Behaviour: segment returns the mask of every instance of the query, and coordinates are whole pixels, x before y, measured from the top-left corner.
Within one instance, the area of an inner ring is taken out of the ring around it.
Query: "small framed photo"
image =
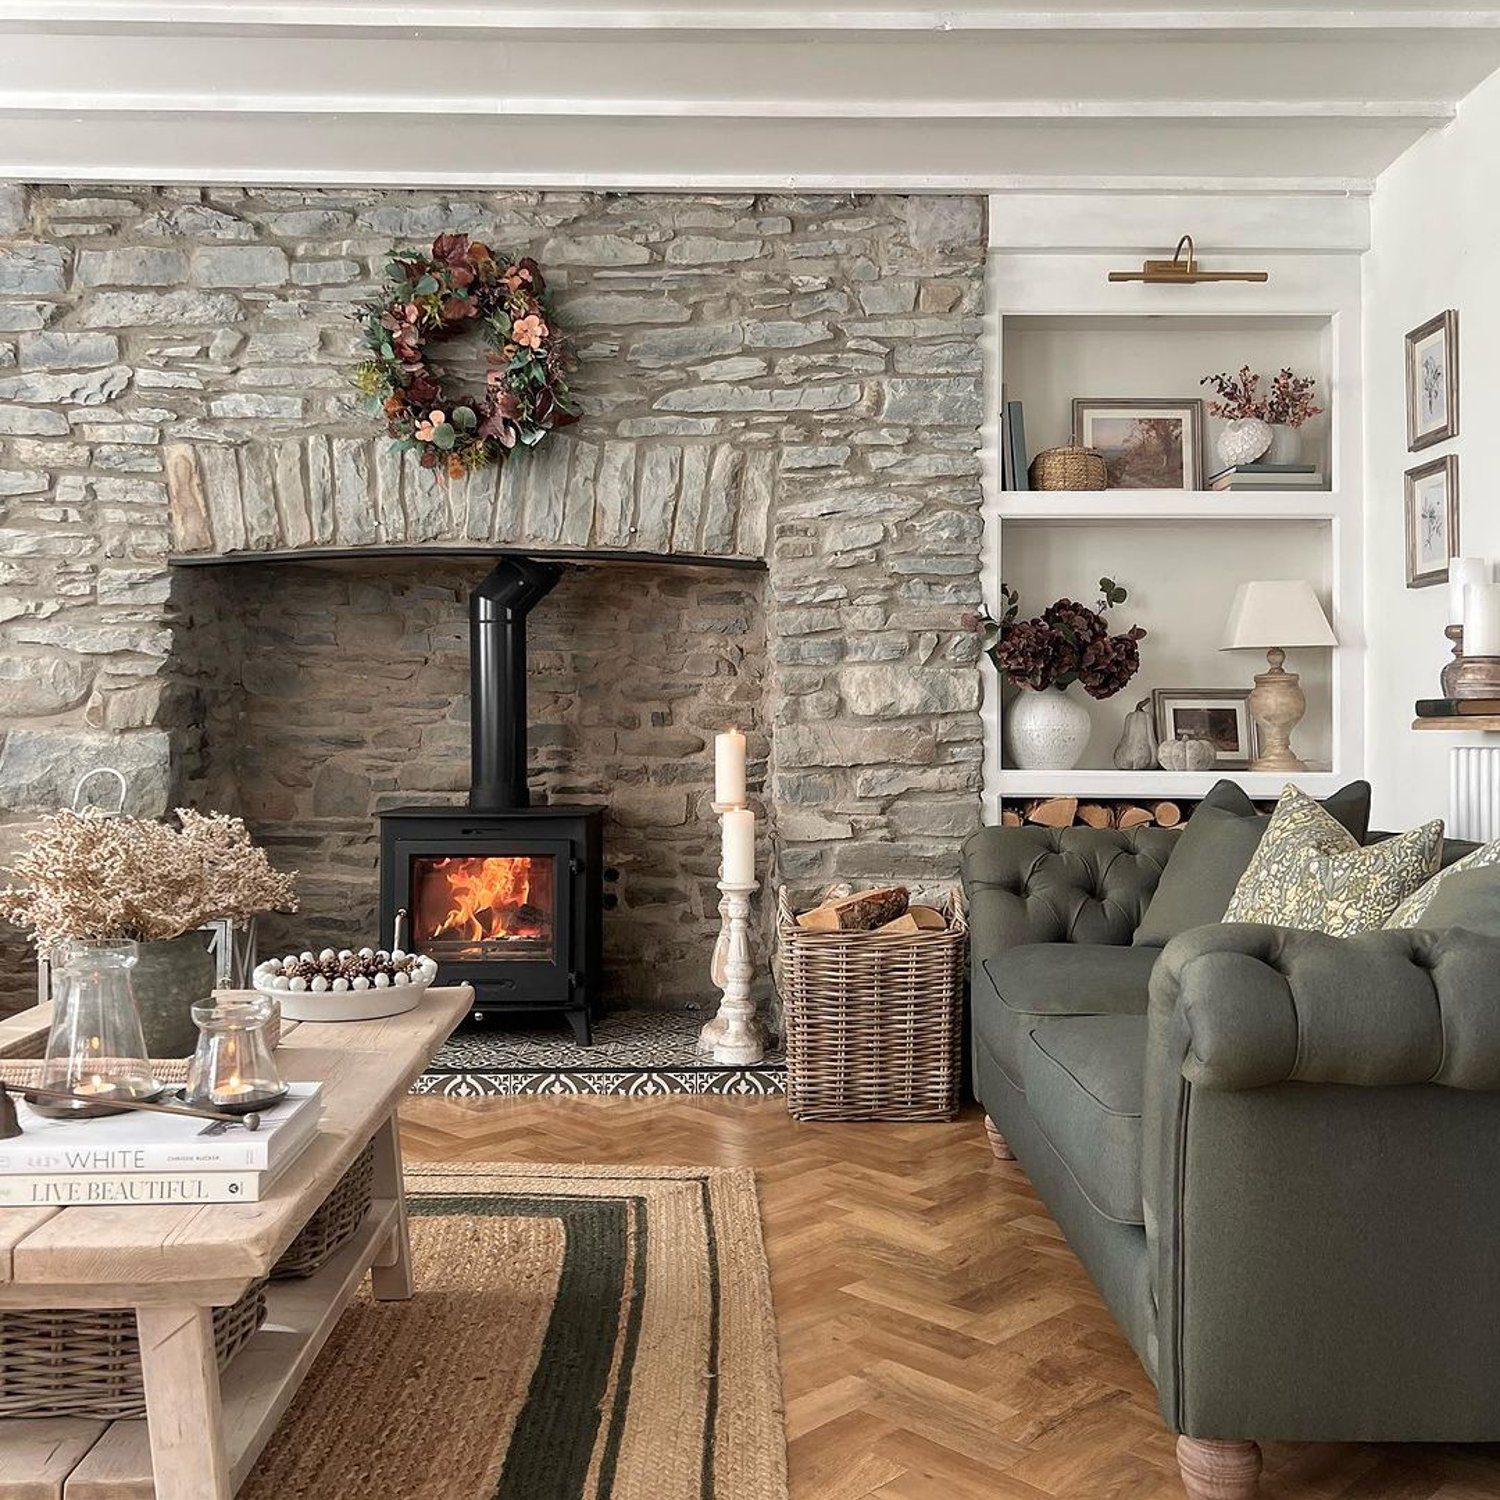
[[[1408,450],[1415,452],[1459,434],[1458,313],[1451,308],[1405,335],[1405,371]]]
[[[1249,689],[1185,689],[1156,689],[1152,696],[1158,739],[1163,742],[1184,736],[1212,741],[1216,750],[1215,769],[1247,769],[1259,753],[1257,725],[1248,708]]]
[[[1450,454],[1405,471],[1406,587],[1417,588],[1444,583],[1448,580],[1450,560],[1460,551],[1458,458]]]
[[[1202,488],[1202,437],[1204,429],[1204,408],[1202,400],[1151,400],[1076,398],[1073,403],[1074,441],[1101,452],[1108,467],[1108,489],[1171,489],[1194,490]]]

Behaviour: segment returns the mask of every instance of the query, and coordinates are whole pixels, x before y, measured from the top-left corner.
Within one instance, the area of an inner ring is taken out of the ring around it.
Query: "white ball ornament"
[[[300,955],[300,961],[305,962],[314,962],[314,956],[311,951],[303,951]]]
[[[378,972],[373,977],[373,983],[376,988],[384,988],[389,986],[390,982],[390,978],[385,972]]]
[[[352,951],[346,948],[338,951],[337,956],[338,960],[342,962],[353,956]]]
[[[285,975],[277,975],[272,980],[271,987],[278,991],[285,991],[289,989],[291,982]]]
[[[395,986],[406,986],[409,982],[408,975],[403,971],[398,971],[392,975],[392,984]]]
[[[361,975],[353,978],[351,982],[352,989],[356,991],[364,991],[370,988],[370,979]]]
[[[319,962],[327,962],[335,959],[336,955],[332,949],[326,948],[319,953],[318,958]]]
[[[310,982],[310,990],[315,993],[320,993],[328,991],[328,980],[320,975],[313,978]]]
[[[407,956],[404,950],[397,948],[393,948],[389,955],[392,962],[399,962]]]
[[[373,950],[366,946],[358,950],[358,956],[365,959],[373,958],[374,954]]]
[[[333,992],[347,992],[349,988],[349,981],[345,978],[341,976],[333,979],[331,983],[331,988]]]
[[[295,965],[298,960],[296,955],[292,954],[288,954],[282,959],[283,967],[289,968]]]
[[[308,991],[308,982],[306,978],[296,976],[289,980],[288,987],[291,992],[301,993]]]

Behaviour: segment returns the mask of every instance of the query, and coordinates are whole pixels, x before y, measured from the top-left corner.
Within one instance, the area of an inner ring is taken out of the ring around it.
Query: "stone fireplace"
[[[710,737],[729,722],[748,731],[767,878],[805,890],[835,878],[928,880],[954,871],[959,839],[978,822],[982,733],[973,641],[958,617],[979,604],[983,207],[963,197],[40,188],[0,190],[0,713],[0,855],[37,813],[69,800],[78,773],[98,763],[120,766],[135,810],[156,814],[183,800],[241,811],[280,863],[301,869],[302,915],[268,923],[267,943],[375,927],[380,813],[402,804],[461,800],[469,785],[467,594],[506,550],[555,560],[564,575],[530,617],[530,783],[538,802],[603,803],[604,1001],[671,1004],[705,996],[704,957],[717,921]],[[355,353],[349,305],[367,295],[388,253],[450,228],[534,253],[547,270],[577,349],[584,420],[512,466],[444,486],[395,458],[345,378]],[[30,980],[13,936],[0,969],[12,1006],[28,997]]]

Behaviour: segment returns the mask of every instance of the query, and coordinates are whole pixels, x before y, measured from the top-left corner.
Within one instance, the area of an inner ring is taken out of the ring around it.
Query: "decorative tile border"
[[[646,1069],[535,1071],[515,1072],[473,1071],[424,1074],[413,1086],[411,1093],[458,1098],[494,1096],[621,1096],[642,1097],[677,1094],[780,1097],[787,1090],[784,1066],[758,1068]]]

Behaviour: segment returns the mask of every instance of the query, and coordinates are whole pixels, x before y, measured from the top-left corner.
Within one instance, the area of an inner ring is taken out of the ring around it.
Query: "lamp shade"
[[[1338,642],[1310,582],[1299,580],[1251,581],[1239,585],[1226,625],[1221,649],[1258,649],[1337,646]]]

